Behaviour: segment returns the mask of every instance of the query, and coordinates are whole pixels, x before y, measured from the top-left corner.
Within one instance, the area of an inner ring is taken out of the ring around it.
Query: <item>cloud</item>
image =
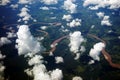
[[[10,44],[12,42],[6,37],[1,37],[0,40],[0,47],[6,44]]]
[[[9,2],[10,4],[10,0],[1,0],[0,3],[0,5],[4,6],[8,4]]]
[[[59,63],[63,63],[64,61],[62,57],[57,56],[56,58],[55,56],[55,60],[57,64]]]
[[[0,60],[5,58],[6,56],[4,54],[3,56],[0,50]]]
[[[40,28],[43,30],[45,30],[49,27],[46,26],[42,26]]]
[[[3,55],[2,54],[0,50],[0,80],[4,80],[4,74],[5,66],[3,65],[3,61],[2,60],[7,56]]]
[[[99,61],[100,60],[100,56],[99,58],[100,53],[105,46],[105,44],[101,42],[97,43],[96,43],[90,51],[89,54],[93,59]]]
[[[120,36],[118,36],[118,39],[120,39]]]
[[[47,5],[56,4],[58,3],[58,0],[42,0],[40,1]]]
[[[36,55],[30,59],[28,63],[30,66],[35,65],[37,65],[43,63],[43,59],[42,61],[43,57],[39,55]]]
[[[77,19],[72,20],[70,23],[67,23],[68,26],[73,27],[81,26],[81,22],[82,20],[77,18]]]
[[[108,7],[110,9],[119,9],[120,7],[120,0],[85,0],[83,4],[83,6],[90,6],[91,9],[96,9]]]
[[[40,9],[45,10],[49,10],[49,7],[43,6],[45,7],[40,7]]]
[[[103,12],[99,12],[95,14],[100,18],[102,18],[101,25],[112,26],[112,25],[109,20],[110,17],[105,15],[104,14]]]
[[[93,25],[92,24],[91,29],[95,28],[95,25]]]
[[[112,25],[109,20],[109,16],[104,16],[102,22],[101,20],[101,25],[112,26]]]
[[[27,53],[39,53],[37,52],[41,51],[42,48],[41,47],[40,43],[38,42],[37,41],[31,34],[29,29],[28,25],[21,25],[19,28],[18,32],[17,33],[18,39],[16,41],[19,55]]]
[[[21,12],[17,15],[22,18],[23,21],[27,21],[31,19],[29,18],[32,18],[30,14],[28,13],[29,9],[25,7],[24,6],[21,10]]]
[[[104,16],[104,12],[99,12],[95,14],[100,18],[103,18]]]
[[[79,51],[79,48],[82,42],[84,42],[84,40],[83,36],[82,36],[80,31],[75,31],[74,33],[70,34],[70,42],[69,47],[70,45],[70,51],[75,53]]]
[[[22,4],[27,4],[31,3],[32,0],[19,0],[19,2],[17,3]]]
[[[12,4],[9,6],[13,9],[14,9],[18,8],[18,4]]]
[[[75,2],[75,0],[65,0],[64,3],[63,8],[64,6],[64,9],[69,11],[71,13],[75,13],[76,12],[76,8],[78,6],[72,2]]]
[[[73,79],[71,80],[83,80],[80,76],[77,76],[73,77]]]
[[[0,80],[4,80],[4,73],[5,67],[2,63],[1,61],[0,66]]]
[[[63,15],[63,18],[61,18],[67,21],[70,21],[72,18],[72,16],[70,15]]]
[[[94,60],[90,60],[88,63],[89,65],[90,63],[90,65],[95,63],[95,61]]]
[[[46,67],[42,64],[40,65],[35,65],[32,70],[33,71],[34,79],[35,80],[51,80],[50,77],[47,72]]]
[[[63,76],[62,71],[58,69],[56,69],[52,71],[51,74],[51,80],[62,80]]]
[[[35,80],[62,80],[63,76],[62,71],[58,69],[52,70],[54,71],[47,72],[46,67],[42,64],[40,65],[35,65],[32,70],[33,71],[34,79]]]
[[[86,41],[85,40],[82,35],[82,36],[80,31],[76,31],[73,33],[70,34],[70,43],[69,46],[70,46],[70,51],[76,54],[76,56],[75,59],[78,59],[79,56],[80,56],[81,53],[77,53],[80,52],[81,49],[81,52],[82,52],[82,50],[84,51],[84,49],[82,49],[83,47],[81,47],[81,44]],[[82,48],[80,49],[80,47]]]
[[[12,38],[16,37],[16,34],[12,32],[7,32],[7,38]]]

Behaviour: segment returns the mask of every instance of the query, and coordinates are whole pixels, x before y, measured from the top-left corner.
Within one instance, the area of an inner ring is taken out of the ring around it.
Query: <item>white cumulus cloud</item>
[[[72,16],[70,15],[63,15],[63,18],[61,18],[67,21],[70,21],[72,18]]]
[[[116,9],[120,8],[120,0],[85,0],[83,6],[90,6],[91,9],[96,9],[108,7],[110,9]]]
[[[104,16],[102,22],[101,20],[101,25],[112,26],[112,25],[109,20],[110,17],[108,16]]]
[[[16,34],[12,32],[7,32],[7,38],[12,38],[16,37]]]
[[[95,14],[100,18],[102,18],[101,25],[112,26],[112,23],[111,25],[109,18],[111,18],[103,13],[105,12],[99,12]]]
[[[5,58],[6,56],[1,53],[1,50],[0,52],[0,60]]]
[[[22,18],[23,21],[27,21],[31,19],[32,18],[30,14],[28,13],[29,9],[25,7],[24,6],[21,10],[21,12],[17,15]]]
[[[19,2],[17,3],[22,4],[27,4],[31,3],[32,0],[19,0]]]
[[[6,37],[1,37],[0,40],[0,47],[6,44],[8,44],[12,42]]]
[[[7,56],[3,55],[2,54],[0,50],[0,80],[4,80],[4,73],[5,67],[2,60]]]
[[[70,51],[76,54],[75,60],[76,59],[78,59],[79,58],[81,53],[77,53],[80,52],[80,49],[82,53],[82,50],[83,46],[82,48],[81,45],[84,41],[85,43],[85,40],[81,34],[81,32],[79,31],[75,31],[74,33],[70,34],[70,42],[69,47],[70,45]],[[81,47],[81,49],[79,48]],[[84,52],[84,49],[83,50]]]
[[[58,0],[42,0],[40,1],[47,5],[56,4],[58,3]]]
[[[9,2],[10,4],[10,0],[0,0],[0,5],[4,6],[8,4]]]
[[[67,23],[68,26],[73,27],[81,26],[81,22],[82,20],[77,18],[77,19],[72,20],[70,23]]]
[[[95,14],[100,18],[103,18],[104,16],[104,12],[99,12]]]
[[[57,63],[63,63],[64,61],[63,57],[60,57],[59,56],[55,57],[56,64]]]
[[[39,55],[36,55],[30,59],[28,63],[30,66],[33,65],[41,64],[43,62],[42,58],[43,60],[43,57]]]
[[[67,10],[71,13],[75,13],[76,12],[76,8],[77,6],[74,2],[76,1],[74,0],[65,0],[64,3],[64,5],[63,6],[65,10]]]
[[[39,53],[37,52],[41,51],[41,46],[39,42],[37,42],[37,40],[31,35],[28,25],[21,25],[19,28],[19,29],[17,33],[18,39],[16,41],[19,55],[27,53]]]
[[[101,42],[97,43],[96,43],[90,51],[89,54],[94,60],[98,60],[99,62],[100,58],[99,56],[100,54],[100,53],[105,46],[105,44]]]
[[[36,65],[34,66],[32,72],[33,70],[34,80],[62,80],[63,76],[62,71],[60,69],[56,69],[52,71],[48,72],[46,69],[46,67],[42,64],[40,65]]]
[[[49,7],[45,6],[44,7],[40,7],[40,9],[45,10],[49,10]]]
[[[9,6],[13,9],[14,9],[18,8],[18,4],[12,4]]]

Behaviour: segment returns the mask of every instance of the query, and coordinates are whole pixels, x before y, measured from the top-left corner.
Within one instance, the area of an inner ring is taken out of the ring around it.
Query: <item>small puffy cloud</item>
[[[52,71],[51,74],[51,80],[62,80],[63,77],[62,70],[56,69]]]
[[[67,21],[70,21],[72,18],[72,16],[70,15],[63,15],[63,18],[61,18]]]
[[[56,58],[55,56],[55,60],[57,64],[59,63],[63,63],[64,62],[63,57],[61,57],[57,56]]]
[[[2,54],[0,50],[0,80],[4,80],[4,74],[5,66],[3,64],[2,58],[3,59],[7,56],[3,55]]]
[[[30,59],[28,63],[30,66],[39,64],[43,63],[42,58],[43,60],[43,57],[39,55],[36,55]]]
[[[41,64],[42,65],[35,65],[32,70],[33,71],[34,79],[35,80],[51,80],[49,75],[48,75],[45,65]]]
[[[2,79],[3,80],[4,80],[4,73],[5,67],[1,61],[0,65],[0,80]]]
[[[98,10],[99,9],[98,6],[90,6],[89,9],[92,10]]]
[[[97,43],[96,43],[90,51],[89,54],[93,59],[99,61],[101,59],[99,57],[100,53],[105,46],[105,44],[101,42]]]
[[[94,25],[92,25],[91,28],[92,29],[96,26]]]
[[[56,19],[56,17],[50,17],[50,19]]]
[[[6,56],[4,54],[3,56],[0,50],[0,60],[5,58]]]
[[[42,50],[41,47],[40,43],[32,36],[30,31],[28,25],[21,25],[19,28],[19,29],[17,33],[17,35],[18,39],[16,41],[19,55],[21,55],[27,53],[37,53]]]
[[[83,80],[80,76],[77,76],[73,77],[73,79],[71,80]]]
[[[7,38],[12,38],[16,37],[16,34],[12,32],[7,32]]]
[[[0,5],[4,6],[8,4],[9,2],[10,4],[10,0],[0,0]]]
[[[49,7],[43,6],[45,7],[40,7],[40,9],[45,10],[49,10]]]
[[[47,28],[47,26],[42,26],[40,27],[42,30],[46,30]]]
[[[101,25],[112,26],[112,25],[109,20],[109,16],[104,16],[102,22],[101,20]]]
[[[21,17],[23,21],[28,21],[31,17],[32,16],[28,13],[29,9],[25,7],[24,6],[21,10],[21,12],[17,15],[20,17]]]
[[[83,4],[83,6],[89,6],[91,10],[92,9],[96,9],[96,10],[100,8],[103,8],[108,7],[110,9],[119,9],[120,7],[120,0],[85,0]]]
[[[84,36],[82,36],[80,31],[75,31],[74,33],[70,34],[70,42],[69,47],[70,45],[70,51],[74,53],[77,53],[78,52],[81,45],[81,43],[85,41],[83,37]]]
[[[112,25],[109,20],[110,17],[105,15],[104,16],[104,12],[99,12],[95,14],[100,18],[103,18],[101,22],[101,25],[112,26]]]
[[[23,71],[29,76],[33,76],[32,71],[31,69],[27,69]]]
[[[62,71],[58,69],[52,70],[54,71],[47,72],[46,67],[42,64],[40,65],[35,65],[32,70],[33,71],[34,79],[35,80],[62,80],[63,76]]]
[[[83,20],[79,19],[75,19],[73,20],[69,23],[67,23],[68,26],[73,27],[81,26],[81,21]]]
[[[95,14],[100,18],[103,18],[104,16],[104,12],[99,12]]]
[[[95,61],[94,60],[90,60],[88,63],[89,65],[90,63],[90,65],[95,63]]]
[[[14,9],[18,8],[18,4],[12,4],[9,6],[13,9]]]
[[[6,44],[8,44],[12,42],[6,37],[1,37],[0,40],[0,47]]]
[[[17,3],[22,4],[27,4],[31,3],[32,0],[19,0],[19,2]]]
[[[120,36],[118,36],[118,39],[120,39]]]
[[[69,11],[71,13],[75,13],[76,11],[76,9],[77,5],[73,3],[75,0],[65,0],[64,3],[63,8],[64,6],[64,9]]]
[[[56,4],[58,3],[58,0],[42,0],[40,1],[47,5]]]
[[[4,71],[5,67],[5,65],[4,67],[2,63],[0,63],[0,73]]]

